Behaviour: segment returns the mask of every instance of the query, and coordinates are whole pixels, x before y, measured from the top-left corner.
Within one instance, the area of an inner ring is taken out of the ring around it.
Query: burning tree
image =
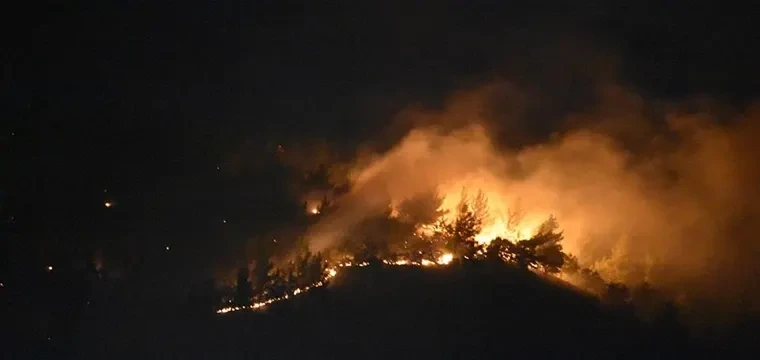
[[[560,243],[563,239],[563,233],[557,231],[559,227],[555,217],[551,215],[539,228],[536,234],[528,240],[521,240],[513,243],[511,242],[502,243],[502,246],[506,246],[506,250],[507,260],[522,268],[541,269],[549,273],[558,273],[564,264],[566,256],[562,251],[562,247]]]
[[[444,233],[448,233],[446,248],[459,257],[465,257],[473,259],[484,247],[476,241],[475,237],[481,232],[488,213],[487,199],[481,190],[474,199],[470,199],[467,194],[466,190],[463,189],[461,196],[460,202],[457,208],[458,212],[457,217],[452,224],[440,224]]]

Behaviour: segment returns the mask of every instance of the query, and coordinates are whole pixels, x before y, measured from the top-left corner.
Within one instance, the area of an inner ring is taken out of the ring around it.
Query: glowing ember
[[[106,201],[104,204],[105,207],[108,208],[112,207],[113,204],[110,202]]]

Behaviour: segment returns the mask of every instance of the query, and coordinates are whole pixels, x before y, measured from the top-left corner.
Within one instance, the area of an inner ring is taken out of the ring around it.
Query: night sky
[[[566,2],[495,2],[447,1],[336,2],[326,1],[303,3],[287,1],[234,2],[95,2],[36,2],[19,11],[3,10],[2,94],[0,204],[4,264],[0,274],[5,282],[33,273],[41,273],[50,264],[63,269],[91,256],[96,248],[130,258],[162,257],[167,245],[190,264],[213,264],[217,255],[258,231],[252,219],[275,204],[276,182],[260,172],[247,175],[224,166],[237,156],[252,164],[273,157],[277,144],[320,138],[347,153],[385,128],[395,113],[413,102],[435,107],[452,91],[493,79],[508,79],[562,99],[575,88],[556,84],[560,73],[581,89],[601,53],[619,60],[621,82],[647,95],[671,99],[703,94],[740,105],[756,97],[760,78],[760,41],[750,9],[704,6],[694,2],[666,6],[654,1],[618,5],[608,1]],[[535,121],[524,126],[537,134],[552,129],[552,117],[538,112]],[[575,105],[558,100],[557,107]]]

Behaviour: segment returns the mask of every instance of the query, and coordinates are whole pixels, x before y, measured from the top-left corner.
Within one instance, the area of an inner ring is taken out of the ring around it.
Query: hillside
[[[126,319],[118,331],[107,334],[101,332],[81,344],[85,354],[100,358],[233,358],[412,358],[487,358],[520,355],[537,357],[574,355],[587,357],[638,356],[672,350],[684,350],[676,337],[648,328],[623,311],[615,311],[600,305],[597,300],[575,290],[505,266],[488,267],[484,263],[471,266],[442,268],[368,267],[344,271],[328,286],[256,312],[247,311],[215,316],[191,315],[185,310],[157,311],[152,315]]]

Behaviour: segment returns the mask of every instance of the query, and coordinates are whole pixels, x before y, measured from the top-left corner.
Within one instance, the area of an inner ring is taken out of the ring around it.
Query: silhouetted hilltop
[[[131,319],[116,333],[83,343],[88,353],[95,357],[122,358],[178,358],[185,359],[222,358],[226,359],[245,358],[269,359],[275,358],[502,358],[510,356],[603,358],[654,355],[668,356],[689,350],[678,328],[643,324],[626,308],[615,308],[600,304],[596,298],[531,273],[502,265],[476,263],[440,268],[383,267],[375,266],[345,270],[328,286],[271,306],[259,312],[245,311],[216,316],[197,314],[182,310],[156,313],[152,319],[145,315],[143,322]]]

